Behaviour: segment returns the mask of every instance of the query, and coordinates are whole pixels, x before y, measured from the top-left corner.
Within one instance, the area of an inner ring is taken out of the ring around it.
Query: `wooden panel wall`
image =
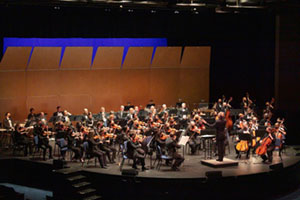
[[[152,99],[159,105],[165,103],[169,106],[174,105],[180,97],[191,106],[202,99],[209,100],[209,57],[211,55],[206,52],[211,50],[206,47],[205,53],[198,53],[204,50],[199,47],[195,49],[196,53],[189,51],[195,47],[186,48],[181,59],[181,47],[161,47],[157,48],[151,65],[152,47],[134,48],[127,55],[122,69],[121,66],[121,59],[123,52],[123,48],[117,47],[110,47],[108,48],[99,48],[92,69],[88,66],[91,60],[92,48],[82,48],[69,51],[62,60],[68,60],[68,66],[65,62],[64,66],[69,70],[60,70],[52,65],[40,66],[43,64],[41,56],[45,55],[45,51],[51,52],[53,59],[57,63],[59,49],[38,49],[34,55],[34,61],[29,62],[39,64],[30,64],[29,70],[18,71],[4,70],[0,71],[0,114],[2,119],[5,112],[10,111],[14,119],[23,120],[27,115],[31,107],[34,107],[37,113],[43,111],[52,115],[58,105],[74,114],[82,114],[83,108],[87,108],[94,113],[99,113],[101,105],[106,107],[106,111],[114,110],[118,110],[120,105],[129,102],[136,105],[145,105]],[[105,59],[106,56],[113,64],[111,65]],[[79,60],[80,64],[76,64],[72,59]],[[116,55],[116,61],[112,60]],[[102,52],[105,56],[101,55]],[[77,57],[81,54],[80,58]]]

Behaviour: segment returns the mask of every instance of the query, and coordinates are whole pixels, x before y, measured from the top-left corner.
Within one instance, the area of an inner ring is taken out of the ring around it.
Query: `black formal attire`
[[[19,130],[15,130],[13,133],[15,138],[16,143],[19,145],[23,145],[24,147],[24,156],[27,156],[28,152],[28,148],[31,155],[32,153],[33,140],[29,138]]]
[[[43,151],[43,157],[44,161],[46,158],[46,154],[48,148],[49,151],[49,159],[53,158],[52,157],[52,146],[49,145],[49,138],[47,136],[43,135],[44,133],[44,131],[42,127],[37,125],[37,126],[34,127],[34,133],[37,137],[38,135],[38,147],[42,149]]]
[[[62,120],[63,114],[64,113],[60,111],[58,112],[59,111],[53,113],[54,121],[55,122]]]
[[[183,163],[184,159],[178,152],[177,154],[177,149],[181,148],[179,147],[181,146],[177,144],[177,141],[171,139],[171,140],[168,141],[166,145],[167,145],[168,153],[168,155],[174,159],[176,161],[173,164],[172,168],[176,170],[179,166]]]
[[[142,167],[142,169],[145,169],[145,153],[141,146],[138,142],[134,142],[131,140],[129,140],[127,144],[127,150],[126,154],[129,155],[127,156],[133,159],[133,168],[137,169],[137,161],[139,161],[141,163]]]
[[[13,129],[13,121],[9,118],[8,120],[6,117],[3,121],[3,128],[6,129],[10,130]]]
[[[127,112],[123,111],[118,111],[116,114],[117,121],[118,120],[126,119],[126,118],[128,114]]]
[[[98,158],[99,162],[101,167],[104,168],[106,166],[106,162],[105,153],[98,148],[98,143],[92,138],[90,138],[86,141],[88,142],[88,146],[87,153],[91,154],[93,156]]]
[[[186,134],[190,137],[189,142],[188,142],[191,149],[191,153],[193,156],[196,152],[198,146],[199,148],[200,142],[196,139],[198,138],[196,138],[199,134],[192,129],[190,128],[188,129]]]
[[[267,155],[261,155],[261,157],[265,163],[266,159],[267,160],[270,162],[272,162],[273,158],[273,152],[275,148],[275,144],[276,138],[274,133],[270,134],[272,135],[273,139],[270,145],[267,146]],[[270,135],[266,136],[269,137],[269,136]]]
[[[67,138],[68,144],[68,149],[71,149],[74,154],[75,154],[74,159],[82,159],[83,154],[83,150],[82,147],[80,147],[77,143],[76,139],[69,134],[68,134],[66,138]]]
[[[222,119],[220,121],[220,119],[216,121],[212,126],[216,128],[216,142],[218,150],[218,161],[223,161],[223,158],[225,153],[225,149],[226,131],[225,132],[226,124],[226,120]]]

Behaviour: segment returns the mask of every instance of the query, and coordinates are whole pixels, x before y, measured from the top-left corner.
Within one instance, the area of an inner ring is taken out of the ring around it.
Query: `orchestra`
[[[66,110],[62,110],[61,106],[57,106],[56,111],[48,122],[47,113],[41,112],[36,114],[32,107],[23,126],[19,122],[15,124],[9,112],[6,113],[3,122],[3,128],[14,132],[15,141],[12,142],[24,145],[24,155],[31,154],[33,146],[37,145],[43,152],[43,159],[46,160],[47,152],[49,160],[53,158],[52,147],[49,142],[49,138],[54,138],[55,142],[61,149],[62,159],[65,159],[65,153],[62,149],[69,149],[73,154],[72,160],[82,162],[89,156],[96,157],[100,164],[101,168],[107,168],[109,164],[115,163],[122,146],[127,142],[127,155],[133,159],[132,168],[138,169],[138,165],[142,165],[142,171],[148,170],[146,166],[146,157],[158,154],[156,146],[159,146],[162,154],[167,155],[173,159],[166,161],[166,165],[171,166],[171,170],[178,171],[185,158],[178,149],[183,148],[179,144],[182,136],[189,136],[187,144],[190,149],[191,155],[195,155],[198,149],[207,148],[201,140],[207,131],[215,131],[213,141],[218,162],[222,162],[225,155],[225,147],[228,143],[229,137],[233,137],[236,154],[236,159],[240,159],[242,154],[246,153],[246,159],[250,159],[251,154],[260,156],[263,162],[271,163],[273,159],[273,150],[278,149],[281,158],[287,132],[283,119],[278,118],[273,124],[274,98],[266,103],[261,116],[257,115],[255,102],[247,92],[241,101],[240,110],[234,118],[230,111],[233,109],[231,96],[227,101],[224,95],[210,109],[204,110],[200,108],[191,109],[187,104],[180,99],[174,107],[169,107],[165,104],[156,105],[152,99],[145,107],[129,105],[121,105],[119,111],[106,112],[105,107],[101,107],[99,113],[94,114],[84,107],[82,115],[73,115]],[[259,130],[264,130],[264,135],[258,135]]]

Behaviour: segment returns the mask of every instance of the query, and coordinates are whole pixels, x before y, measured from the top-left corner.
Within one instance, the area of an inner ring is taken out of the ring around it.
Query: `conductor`
[[[217,117],[217,119],[215,123],[209,126],[217,128],[216,129],[216,141],[218,152],[218,157],[217,161],[222,162],[225,153],[225,149],[226,131],[225,132],[226,124],[226,120],[224,118],[224,112],[220,112]]]

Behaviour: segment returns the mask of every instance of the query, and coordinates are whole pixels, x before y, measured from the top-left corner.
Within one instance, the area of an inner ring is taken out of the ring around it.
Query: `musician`
[[[17,144],[23,145],[24,147],[24,156],[27,156],[28,152],[28,148],[29,149],[29,153],[32,154],[33,140],[26,135],[25,128],[21,127],[20,124],[21,123],[17,123],[14,130],[16,130],[13,133]]]
[[[60,121],[63,115],[63,112],[61,110],[61,106],[57,106],[56,108],[56,112],[53,113],[54,121],[55,122]]]
[[[107,133],[106,130],[102,129],[100,133],[99,132],[100,137],[98,138],[99,142],[99,146],[100,150],[102,150],[106,155],[110,163],[115,163],[116,153],[117,152],[116,148],[113,147],[113,142],[110,137]]]
[[[222,99],[218,99],[217,104],[216,102],[216,107],[215,108],[217,112],[218,113],[222,111],[224,112],[223,102]]]
[[[241,153],[240,149],[237,148],[238,144],[240,143],[240,145],[245,145],[242,147],[240,146],[239,148],[243,149],[247,149],[246,154],[246,159],[249,159],[250,150],[251,148],[250,141],[243,140],[243,142],[242,144],[240,139],[236,142],[238,142],[236,146],[235,145],[236,155],[237,153],[236,158],[240,158],[241,156],[240,152]],[[236,131],[241,135],[250,135],[250,130],[249,132],[250,128],[246,125],[244,125],[241,130]]]
[[[150,109],[151,106],[155,106],[155,104],[153,100],[151,99],[147,105],[146,106],[147,109]]]
[[[65,126],[69,127],[73,124],[72,123],[70,119],[69,116],[71,116],[71,112],[70,114],[67,110],[64,110],[63,113],[62,122],[63,122]]]
[[[66,132],[67,132],[66,137],[67,141],[67,145],[68,149],[71,149],[74,154],[74,158],[73,156],[72,160],[80,160],[80,162],[84,162],[83,159],[83,147],[81,145],[80,138],[79,140],[79,135],[75,134],[72,130],[71,128],[68,128]]]
[[[42,122],[40,121],[38,121],[34,128],[34,133],[37,137],[38,135],[38,145],[42,150],[43,148],[43,160],[46,160],[46,156],[47,148],[49,151],[49,159],[52,159],[52,148],[49,144],[49,137],[46,133],[45,135],[45,130]]]
[[[172,170],[177,171],[179,171],[179,166],[184,162],[184,158],[178,153],[177,154],[177,149],[181,148],[180,147],[180,145],[178,145],[176,138],[177,138],[176,134],[171,134],[170,136],[170,140],[168,140],[167,145],[166,143],[168,151],[168,155],[174,159],[175,161],[172,166]]]
[[[88,120],[88,116],[89,112],[87,108],[84,108],[84,110],[81,120],[82,124],[85,125],[87,120]]]
[[[178,115],[181,119],[183,116],[183,115],[187,115],[189,112],[188,107],[187,109],[186,103],[182,103],[181,106],[182,107],[178,109]]]
[[[181,108],[182,106],[182,102],[183,104],[182,98],[181,100],[179,97],[178,102],[177,101],[175,107],[177,108]]]
[[[275,137],[275,148],[279,149],[279,156],[281,159],[281,154],[284,147],[284,143],[286,132],[282,127],[281,124],[282,123],[279,119],[279,122],[275,123],[274,127],[275,127],[274,133]]]
[[[3,121],[3,128],[9,130],[14,130],[13,122],[11,118],[11,114],[12,113],[8,112],[6,114],[5,112],[5,117]]]
[[[86,126],[90,128],[92,128],[94,125],[94,118],[91,111],[90,113],[89,111],[88,116],[88,117],[86,121]]]
[[[34,108],[30,108],[30,112],[27,117],[28,121],[35,121],[36,117],[35,110]]]
[[[266,162],[268,160],[269,163],[272,163],[273,157],[273,152],[275,148],[275,143],[276,139],[275,134],[276,129],[270,128],[272,127],[267,127],[267,130],[266,128],[267,133],[268,133],[266,137],[269,137],[267,138],[271,139],[271,143],[268,145],[267,146],[267,150],[266,154],[262,155],[261,154],[261,158],[263,159],[263,162]]]
[[[128,113],[124,111],[124,105],[122,105],[121,104],[120,109],[116,114],[116,115],[117,120],[122,120],[126,118],[127,114]]]
[[[132,134],[129,141],[128,140],[127,147],[127,153],[129,156],[129,157],[133,158],[133,163],[132,168],[137,169],[137,162],[139,161],[142,166],[142,171],[148,170],[145,166],[145,153],[143,149],[142,150],[141,145],[138,141],[136,134]]]
[[[106,169],[107,169],[106,159],[105,156],[105,152],[104,152],[98,148],[99,143],[94,140],[94,134],[93,132],[89,132],[87,140],[88,144],[88,146],[87,153],[91,154],[93,156],[97,157],[99,161],[101,168]]]
[[[225,129],[226,121],[224,118],[224,112],[221,112],[217,115],[218,119],[214,124],[208,126],[215,127],[216,129],[216,142],[218,150],[218,157],[217,161],[221,161],[222,163],[225,152],[225,147],[226,133]]]
[[[105,107],[101,107],[100,109],[100,113],[98,114],[100,122],[101,121],[103,121],[104,126],[107,127],[108,126],[107,121],[108,120],[107,117],[108,117],[106,112],[105,111]]]
[[[197,138],[197,136],[200,136],[201,130],[196,124],[195,121],[191,121],[190,124],[190,125],[187,131],[187,135],[190,137],[189,140],[189,145],[191,149],[191,153],[193,156],[196,152],[196,151],[200,144],[200,142]]]

